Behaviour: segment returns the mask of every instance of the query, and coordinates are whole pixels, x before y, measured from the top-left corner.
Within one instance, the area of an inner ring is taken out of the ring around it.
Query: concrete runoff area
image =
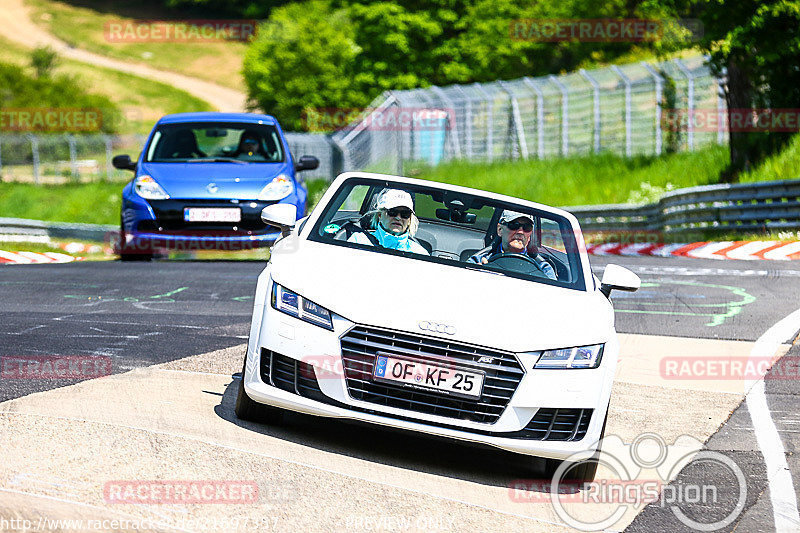
[[[408,433],[304,415],[290,415],[280,427],[239,421],[233,410],[245,346],[241,345],[0,402],[0,449],[5,450],[0,473],[0,513],[41,524],[52,525],[59,519],[119,519],[123,531],[145,525],[151,530],[282,531],[466,530],[551,531],[572,530],[550,503],[548,490],[520,490],[514,482],[537,477],[528,458]],[[606,433],[624,447],[643,434],[656,434],[683,455],[695,453],[721,426],[744,398],[744,384],[733,380],[664,379],[658,372],[664,356],[698,354],[715,358],[747,356],[754,343],[621,334],[621,352]],[[108,486],[164,481],[211,480],[258,485],[256,501],[244,503],[130,503],[109,497]],[[611,503],[590,504],[567,502],[571,515],[587,518],[610,509]],[[632,522],[645,504],[628,506],[612,528],[619,531]],[[615,474],[601,465],[598,479],[614,480]],[[654,473],[643,471],[639,475],[654,478]]]

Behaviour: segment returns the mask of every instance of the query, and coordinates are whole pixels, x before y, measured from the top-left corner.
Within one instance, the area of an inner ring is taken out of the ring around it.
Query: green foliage
[[[243,72],[253,107],[275,115],[292,130],[304,126],[300,117],[304,110],[323,108],[348,108],[365,106],[384,91],[458,83],[483,82],[571,70],[588,64],[612,60],[635,50],[635,44],[628,42],[536,42],[517,27],[534,20],[539,24],[555,19],[644,18],[663,15],[665,10],[648,6],[645,0],[612,0],[596,3],[579,0],[530,2],[526,0],[456,0],[355,2],[346,0],[310,0],[275,8],[252,42],[245,57]],[[646,48],[657,49],[653,44],[638,44]]]
[[[37,78],[48,77],[52,74],[52,71],[58,63],[58,55],[50,46],[41,46],[35,48],[31,53],[31,66],[35,69]]]
[[[98,111],[102,118],[99,130],[113,133],[123,120],[119,110],[107,97],[90,93],[74,78],[63,76],[34,78],[26,74],[23,68],[15,65],[0,63],[0,109],[15,109],[24,108],[39,109],[52,108],[76,110],[80,109]]]
[[[800,53],[800,0],[649,0],[666,12],[699,18],[703,24],[703,31],[699,46],[709,54],[711,67],[718,74],[726,73],[728,81],[726,96],[729,109],[768,108],[796,108],[800,98],[800,69],[796,66]],[[730,179],[735,179],[738,173],[754,166],[759,160],[782,147],[791,138],[789,133],[775,132],[743,133],[733,131],[730,136],[731,163],[725,174]]]
[[[360,50],[353,37],[355,30],[344,10],[329,11],[327,3],[318,0],[300,4],[291,4],[276,10],[268,23],[261,26],[255,40],[249,48],[244,59],[244,73],[252,106],[277,115],[287,130],[300,130],[303,125],[302,115],[304,109],[334,107],[343,108],[362,107],[369,103],[368,96],[352,85],[356,77],[355,60]]]

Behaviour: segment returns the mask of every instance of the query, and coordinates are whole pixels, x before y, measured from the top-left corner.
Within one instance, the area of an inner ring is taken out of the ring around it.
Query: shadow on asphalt
[[[450,439],[422,435],[415,432],[375,426],[354,421],[287,412],[281,426],[272,426],[240,420],[235,415],[234,408],[240,378],[238,373],[233,375],[233,381],[227,386],[220,403],[214,409],[217,416],[229,422],[257,433],[320,450],[385,465],[497,487],[509,487],[512,481],[523,479],[544,479],[544,459],[524,456],[497,449],[482,447]]]

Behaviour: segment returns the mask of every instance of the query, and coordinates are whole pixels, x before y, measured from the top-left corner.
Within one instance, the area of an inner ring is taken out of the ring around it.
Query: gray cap
[[[521,218],[527,219],[532,223],[534,223],[533,216],[523,213],[510,210],[504,210],[499,220],[499,223],[503,223],[515,220]]]

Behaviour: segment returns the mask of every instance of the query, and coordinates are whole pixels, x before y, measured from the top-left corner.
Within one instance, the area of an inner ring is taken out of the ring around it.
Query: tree
[[[50,77],[54,68],[58,63],[58,57],[57,52],[48,46],[38,46],[31,53],[31,65],[35,70],[37,78]]]
[[[367,106],[370,97],[352,87],[355,76],[355,61],[360,49],[353,39],[354,29],[344,10],[329,11],[329,4],[322,0],[313,0],[305,3],[291,4],[275,10],[267,23],[260,25],[257,33],[244,58],[243,72],[250,99],[250,106],[275,115],[288,130],[304,130],[303,115],[306,110],[330,107],[349,108]]]
[[[738,174],[785,144],[791,134],[777,131],[752,132],[740,131],[733,121],[740,119],[746,110],[764,108],[778,109],[797,108],[800,97],[800,67],[797,62],[800,55],[800,0],[677,0],[670,3],[658,3],[675,14],[700,18],[703,24],[703,34],[699,44],[702,50],[710,55],[710,67],[719,76],[727,78],[725,96],[729,112],[730,164],[722,176],[725,181],[736,181]]]

